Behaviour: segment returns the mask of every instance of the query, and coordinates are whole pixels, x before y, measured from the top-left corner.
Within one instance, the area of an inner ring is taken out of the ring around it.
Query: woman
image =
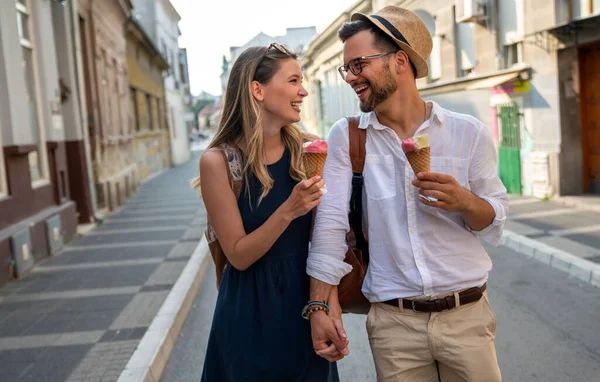
[[[200,160],[201,191],[210,221],[229,262],[223,274],[208,344],[202,380],[207,382],[268,381],[338,381],[337,367],[315,353],[312,347],[309,321],[302,319],[300,313],[309,298],[309,280],[305,272],[311,222],[310,211],[319,204],[323,182],[317,177],[302,181],[304,176],[301,165],[302,133],[294,123],[299,121],[302,101],[308,94],[302,85],[302,72],[294,54],[277,44],[267,47],[251,47],[242,53],[233,66],[227,87],[219,131]],[[245,175],[241,195],[237,201],[229,182],[227,166],[219,149],[224,144],[241,149]]]

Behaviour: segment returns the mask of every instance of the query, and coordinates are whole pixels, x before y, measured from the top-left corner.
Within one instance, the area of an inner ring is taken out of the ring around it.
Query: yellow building
[[[129,126],[134,135],[133,154],[137,169],[138,180],[143,180],[148,177],[159,173],[170,166],[170,155],[169,134],[165,114],[165,90],[163,82],[163,71],[168,69],[168,65],[150,39],[135,20],[129,19],[127,26],[127,57],[129,88]]]

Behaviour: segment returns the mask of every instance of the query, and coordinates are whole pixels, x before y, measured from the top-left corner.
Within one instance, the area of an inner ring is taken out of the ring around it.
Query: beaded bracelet
[[[309,320],[312,314],[318,311],[324,311],[329,314],[330,309],[328,305],[323,301],[309,301],[307,305],[303,308],[301,315],[303,319]]]

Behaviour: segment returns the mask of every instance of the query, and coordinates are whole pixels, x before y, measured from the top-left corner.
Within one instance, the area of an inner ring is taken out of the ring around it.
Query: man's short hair
[[[372,23],[364,19],[360,19],[352,22],[344,22],[338,32],[338,36],[343,43],[350,38],[361,31],[368,30],[374,35],[374,47],[383,51],[384,52],[402,50],[391,37],[384,33]],[[414,78],[416,78],[416,69],[413,63],[409,60]]]

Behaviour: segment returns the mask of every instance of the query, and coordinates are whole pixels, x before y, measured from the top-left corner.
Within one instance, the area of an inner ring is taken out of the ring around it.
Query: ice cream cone
[[[428,146],[416,151],[406,153],[407,158],[416,176],[420,172],[426,172],[430,171],[430,147]]]
[[[306,177],[310,178],[317,175],[322,176],[323,170],[327,156],[327,153],[316,153],[302,152],[302,159],[304,167]]]

